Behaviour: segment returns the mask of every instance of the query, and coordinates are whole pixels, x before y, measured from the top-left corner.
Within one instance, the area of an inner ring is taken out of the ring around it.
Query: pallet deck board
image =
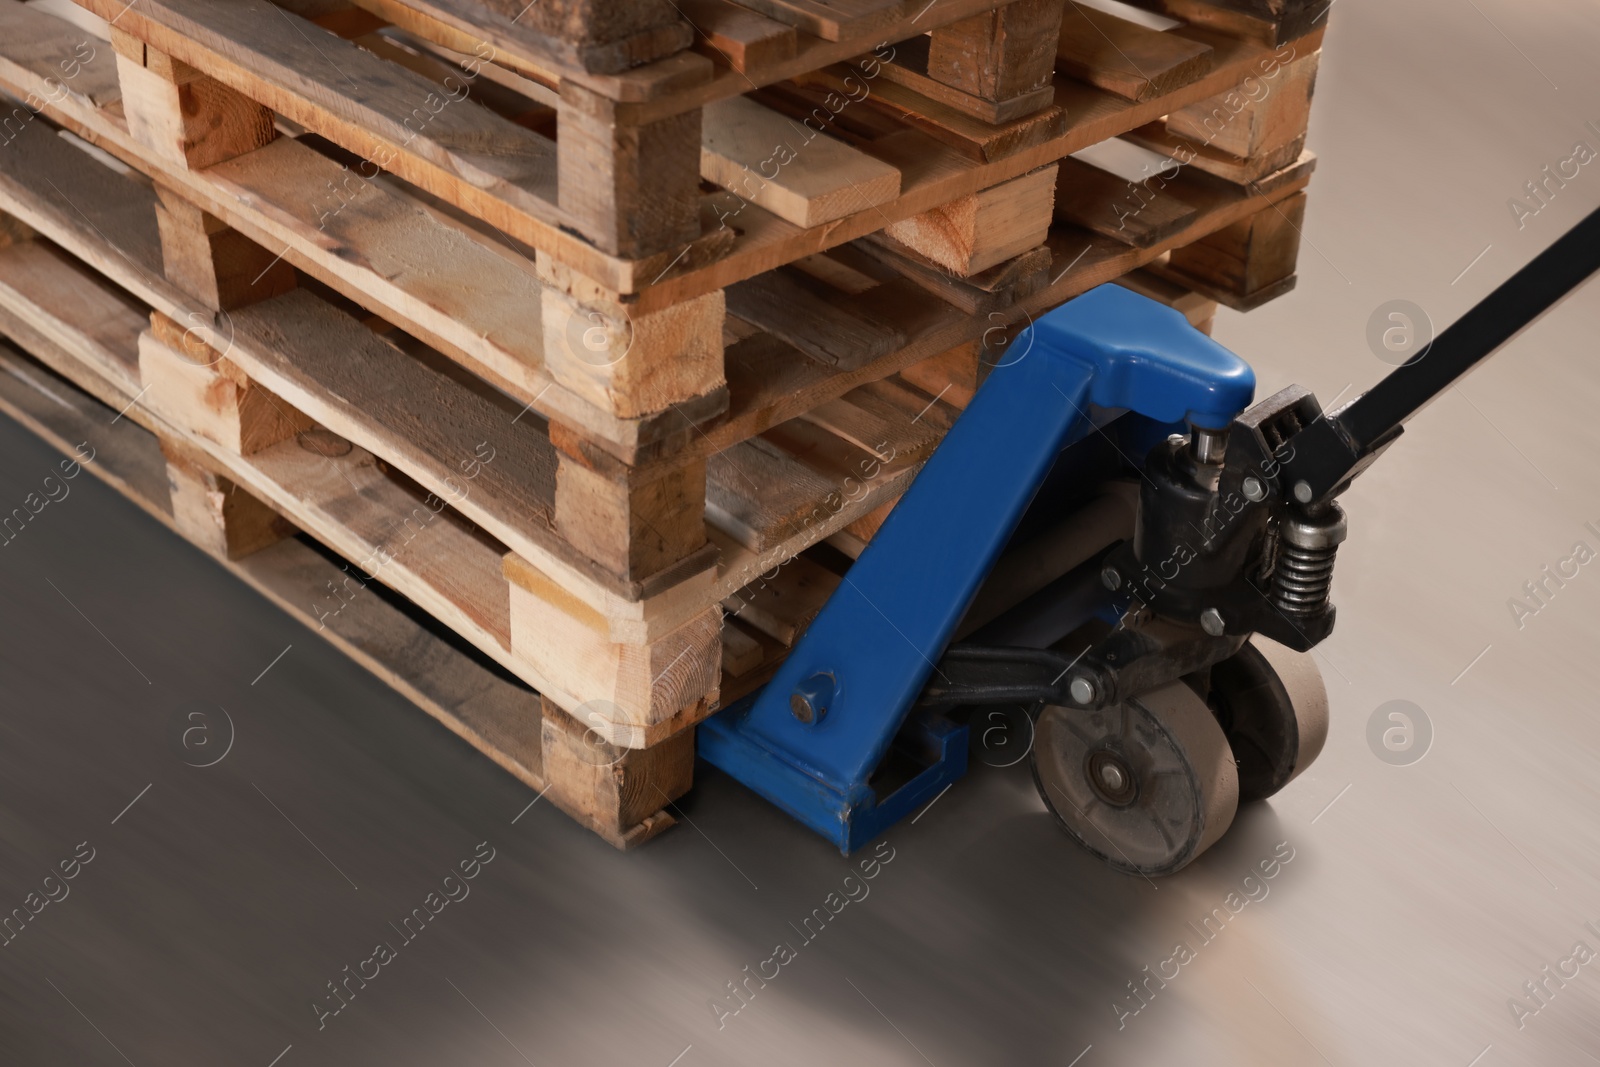
[[[816,226],[895,199],[901,190],[899,170],[824,133],[819,133],[744,96],[708,106],[703,113],[701,171],[704,178],[728,189],[799,227]]]
[[[62,19],[22,3],[9,3],[0,7],[0,39],[7,41],[18,61],[42,81],[49,92],[29,100],[46,100],[63,94],[70,95],[89,107],[105,107],[121,100],[121,88],[114,63],[95,62],[99,57],[111,55],[111,45],[75,27],[69,32],[62,33]]]
[[[769,18],[730,0],[676,0],[679,9],[696,33],[695,47],[713,61],[745,74],[760,70],[764,66],[793,57],[799,37],[793,25]]]
[[[835,41],[885,28],[903,13],[904,0],[740,0],[745,6],[769,17],[792,24],[826,40]]]
[[[264,0],[145,0],[129,7],[118,0],[86,0],[87,7],[173,56],[307,128],[323,133],[376,163],[529,240],[567,222],[556,203],[556,152],[553,142],[498,116],[469,99],[442,94],[434,81],[363,49]],[[538,221],[536,229],[522,223],[522,218]]]
[[[1214,53],[1210,45],[1167,32],[1153,30],[1108,13],[1074,3],[1063,14],[1057,69],[1127,99],[1138,101],[1171,92],[1203,77],[1211,68]]]
[[[516,69],[553,80],[563,77],[605,76],[622,72],[642,62],[670,63],[691,42],[692,30],[676,16],[673,6],[660,0],[636,5],[633,12],[606,4],[548,0],[544,9],[525,19],[530,5],[479,0],[355,0],[358,5],[394,23],[428,35],[447,45],[457,44]]]

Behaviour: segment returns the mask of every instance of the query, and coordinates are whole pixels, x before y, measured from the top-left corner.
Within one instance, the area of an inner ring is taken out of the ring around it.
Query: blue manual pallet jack
[[[1366,394],[1328,413],[1309,392],[1294,386],[1251,406],[1255,376],[1246,362],[1189,325],[1178,312],[1114,285],[1102,285],[1042,317],[1018,338],[768,684],[710,719],[699,728],[699,754],[849,853],[931,800],[966,771],[969,731],[960,718],[981,707],[1026,705],[1034,717],[1032,772],[1046,805],[1077,842],[1123,871],[1160,875],[1180,869],[1221,837],[1239,804],[1276,793],[1316,757],[1327,731],[1326,698],[1308,653],[1334,626],[1328,586],[1346,521],[1334,497],[1401,433],[1408,418],[1600,267],[1600,212],[1596,212]],[[1128,535],[1083,548],[1065,574],[1018,606],[1024,623],[982,627],[959,642],[951,641],[1024,519],[1072,508],[1095,484],[1137,478],[1138,514]]]

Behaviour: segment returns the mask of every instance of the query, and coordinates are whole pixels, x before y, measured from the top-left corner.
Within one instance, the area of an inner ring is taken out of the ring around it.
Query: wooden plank
[[[1248,79],[1232,91],[1177,109],[1165,119],[1168,134],[1200,145],[1199,155],[1222,154],[1240,159],[1259,160],[1288,145],[1304,143],[1320,58],[1320,49],[1279,63],[1275,53],[1257,78]],[[1293,49],[1280,50],[1294,57]]]
[[[230,479],[214,473],[197,460],[189,450],[173,443],[164,448],[174,524],[183,537],[215,556],[231,560],[242,559],[295,533],[292,525]]]
[[[534,243],[567,220],[557,206],[555,145],[466,99],[464,85],[458,95],[443,93],[428,79],[382,59],[263,0],[232,0],[221,4],[198,0],[145,0],[130,8],[119,0],[84,0],[85,6],[106,18],[118,17],[118,27],[252,99],[520,238]]]
[[[885,228],[885,234],[961,276],[975,274],[1040,244],[1048,231],[1056,183],[1056,165],[1052,164],[1032,173],[953,202],[919,216],[897,222]]]
[[[1299,193],[1277,204],[1272,204],[1173,253],[1165,265],[1152,265],[1157,274],[1189,287],[1236,310],[1249,311],[1293,288],[1306,202],[1305,193]]]
[[[853,311],[847,295],[822,291],[821,285],[805,285],[804,276],[784,268],[731,286],[727,291],[729,312],[792,344],[811,359],[840,370],[852,370],[899,349],[906,341],[901,330]]]
[[[78,6],[73,0],[24,0],[26,6],[38,12],[69,22],[82,31],[87,40],[109,42],[111,35],[110,26],[107,21]]]
[[[721,611],[698,589],[694,600],[701,607],[685,624],[643,645],[610,640],[606,618],[580,604],[512,554],[503,561],[510,596],[511,646],[521,662],[540,665],[540,690],[579,717],[611,744],[628,748],[647,748],[697,723],[718,705]]]
[[[944,147],[978,164],[997,162],[1048,142],[1068,128],[1069,116],[1053,106],[1032,110],[1014,118],[977,116],[972,113],[978,108],[960,105],[942,91],[935,96],[925,94],[916,79],[889,75],[872,82],[864,102],[868,107],[904,122]],[[836,99],[857,97],[861,92],[861,76],[852,68],[833,67],[799,76],[796,83],[833,93]],[[1039,97],[1047,104],[1054,89]]]
[[[983,100],[1001,102],[1036,96],[1039,90],[1049,85],[1055,62],[1055,44],[1063,18],[1063,0],[1022,0],[937,29],[931,33],[926,72],[931,79]]]
[[[154,49],[117,27],[112,27],[112,42],[116,50],[124,113],[132,136],[162,156],[191,169],[201,169],[264,146],[276,137],[272,112],[257,101]]]
[[[761,69],[794,56],[797,44],[797,33],[792,25],[765,17],[731,0],[675,0],[680,11],[697,35],[695,47],[715,62],[744,74],[758,74]]]
[[[774,19],[788,23],[825,40],[836,41],[863,35],[890,24],[902,14],[903,0],[739,0],[742,5]]]
[[[757,437],[712,456],[708,462],[706,514],[715,527],[755,552],[768,550],[803,530],[820,502],[836,491],[834,484],[784,451]]]
[[[700,169],[704,178],[798,226],[809,227],[838,219],[895,199],[900,193],[900,171],[806,124],[800,124],[744,96],[710,105],[703,113]]]
[[[694,732],[687,729],[644,750],[620,748],[607,742],[593,726],[544,698],[542,708],[541,748],[544,774],[550,784],[547,795],[554,804],[581,823],[608,838],[621,838],[656,819],[672,820],[663,806],[684,795],[692,785],[694,762]]]
[[[1322,29],[1334,0],[1127,0],[1136,6],[1154,11],[1210,31],[1273,47]]]
[[[723,608],[732,617],[790,647],[795,643],[841,582],[840,576],[801,555],[785,561],[769,579],[766,575],[750,587],[731,596],[723,602]]]
[[[198,333],[176,324],[158,312],[153,314],[153,331],[139,338],[140,403],[163,419],[240,455],[251,455],[314,427],[313,421],[248,376],[238,365],[199,339]]]
[[[603,251],[634,260],[691,246],[700,234],[698,179],[702,116],[694,110],[643,124],[628,124],[617,119],[614,103],[572,83],[562,87],[559,120],[559,203],[570,224]]]
[[[725,617],[721,635],[723,658],[723,668],[725,676],[740,677],[759,667],[767,655],[763,645],[733,618]]]
[[[20,94],[27,112],[36,113],[47,103],[68,97],[87,107],[104,107],[122,98],[110,45],[86,28],[66,24],[47,10],[31,5],[12,2],[0,6],[0,40],[5,40],[7,51],[18,57],[16,61],[38,79],[37,90]],[[76,8],[86,19],[95,17]],[[13,111],[12,119],[23,119]],[[7,139],[12,131],[6,127]]]
[[[690,44],[693,32],[667,0],[629,0],[628,4],[605,0],[541,0],[536,4],[513,0],[355,0],[363,7],[398,25],[408,26],[449,46],[453,40],[475,43],[496,60],[541,73],[550,67],[600,74],[614,73],[675,54]]]
[[[138,335],[148,326],[148,317],[132,300],[111,302],[106,287],[84,272],[58,250],[43,242],[16,242],[0,251],[0,300],[13,316],[51,343],[67,349],[80,343],[81,335],[88,333],[96,346],[116,358],[98,369],[105,378],[109,393],[91,390],[103,403],[139,392],[140,384],[137,350]]]
[[[1054,217],[1137,247],[1149,247],[1170,237],[1191,223],[1196,213],[1194,208],[1164,191],[1177,168],[1154,175],[1136,183],[1071,156],[1061,160],[1054,206]]]
[[[1072,2],[1062,18],[1057,61],[1059,71],[1135,102],[1167,94],[1202,79],[1212,69],[1213,49],[1205,44],[1163,31],[1156,31],[1102,11]]]
[[[1304,130],[1298,138],[1261,152],[1253,158],[1241,158],[1215,150],[1174,134],[1163,123],[1152,123],[1123,135],[1127,141],[1163,155],[1238,185],[1244,185],[1275,172],[1292,163],[1303,150],[1305,139]]]
[[[963,409],[970,404],[982,380],[985,368],[982,364],[982,343],[975,340],[911,365],[900,372],[900,378],[926,392],[930,397]]]
[[[599,409],[621,418],[637,418],[680,408],[716,394],[724,385],[721,335],[725,311],[724,294],[715,291],[659,310],[638,311],[601,297],[585,302],[552,286],[541,293],[546,367],[555,379]],[[684,429],[689,416],[679,415],[679,430]]]
[[[1049,105],[1055,97],[1048,70],[1042,82],[1031,90],[1022,92],[1002,100],[990,100],[936,80],[928,74],[930,37],[922,36],[896,43],[895,48],[895,62],[882,64],[881,77],[886,81],[903,86],[927,98],[987,123],[996,124],[1009,123]],[[1052,53],[1048,56],[1053,65]]]
[[[890,238],[875,235],[857,244],[865,252],[931,294],[971,315],[983,316],[1009,308],[1047,284],[1051,257],[1046,249],[1037,247],[966,278],[954,276],[943,266]]]
[[[281,257],[258,245],[167,187],[157,186],[156,210],[164,276],[208,308],[219,311],[233,309],[289,291],[297,284],[294,269]]]

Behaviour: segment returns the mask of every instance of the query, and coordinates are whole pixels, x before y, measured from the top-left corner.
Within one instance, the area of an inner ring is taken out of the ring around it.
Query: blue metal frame
[[[965,773],[967,729],[934,716],[900,735],[907,716],[966,610],[1064,447],[1093,430],[1092,409],[1129,410],[1159,421],[1223,430],[1252,399],[1255,374],[1245,362],[1189,325],[1181,313],[1117,286],[1104,284],[1041,318],[1018,339],[1007,362],[995,369],[768,685],[700,726],[699,754],[848,852],[866,843]],[[879,798],[869,780],[898,736],[923,746],[929,766],[889,795]],[[791,710],[798,696],[813,710],[806,723]]]

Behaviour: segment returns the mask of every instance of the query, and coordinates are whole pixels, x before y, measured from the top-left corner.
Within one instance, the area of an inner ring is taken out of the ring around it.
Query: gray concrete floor
[[[1322,760],[1275,800],[1242,813],[1225,842],[1180,876],[1155,884],[1105,871],[1055,830],[1021,767],[979,768],[918,821],[892,830],[871,888],[807,944],[794,929],[855,866],[723,777],[707,773],[686,805],[688,823],[634,855],[618,855],[542,804],[520,817],[530,794],[407,703],[104,487],[83,478],[0,556],[0,910],[15,907],[84,841],[94,857],[0,958],[0,1061],[9,1064],[607,1064],[1250,1064],[1572,1065],[1600,1062],[1600,962],[1581,963],[1600,943],[1600,724],[1600,562],[1584,565],[1537,612],[1517,620],[1508,602],[1584,543],[1600,551],[1599,283],[1593,283],[1432,407],[1345,499],[1353,530],[1336,583],[1340,628],[1317,653],[1332,696],[1333,729]],[[1591,3],[1342,0],[1333,13],[1311,141],[1322,158],[1313,187],[1298,291],[1247,317],[1223,313],[1216,335],[1257,365],[1264,393],[1298,380],[1325,399],[1370,385],[1386,369],[1364,340],[1373,309],[1403,297],[1445,325],[1600,201],[1600,164],[1588,166],[1520,229],[1506,202],[1580,140],[1600,146],[1600,8]],[[1426,758],[1403,767],[1381,761],[1367,740],[1369,717],[1391,700],[1411,701],[1432,726]],[[176,742],[187,710],[222,705],[237,724],[233,751],[209,770],[184,766]],[[56,462],[46,446],[0,420],[0,501],[21,500]],[[392,928],[485,840],[495,857],[413,942]],[[313,1005],[384,940],[397,956],[320,1030]],[[783,941],[797,953],[736,1015],[711,1007]],[[1206,942],[1193,926],[1236,891],[1255,897]],[[1139,1002],[1127,984],[1164,970],[1180,941],[1193,955]],[[1273,855],[1292,855],[1269,880],[1244,880]]]

